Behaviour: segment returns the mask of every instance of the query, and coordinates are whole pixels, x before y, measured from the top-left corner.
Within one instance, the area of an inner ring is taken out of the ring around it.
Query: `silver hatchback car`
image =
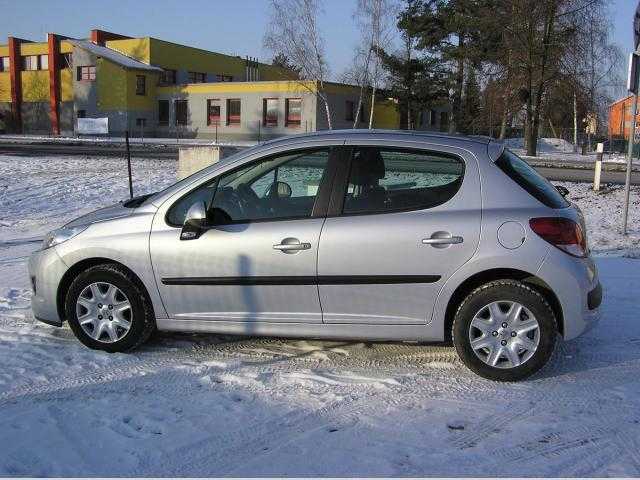
[[[143,343],[154,330],[276,336],[407,341],[452,341],[461,359],[475,373],[494,380],[519,380],[539,370],[550,359],[558,335],[572,340],[598,321],[602,290],[587,246],[583,216],[556,188],[500,143],[485,139],[408,132],[355,130],[324,132],[280,139],[248,149],[158,192],[90,213],[48,234],[41,249],[33,254],[29,263],[35,318],[60,327],[65,319],[80,341],[91,348],[114,352],[127,351]]]

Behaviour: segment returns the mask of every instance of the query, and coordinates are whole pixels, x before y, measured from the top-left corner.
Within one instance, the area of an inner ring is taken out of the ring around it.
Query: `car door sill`
[[[443,338],[435,338],[429,334],[431,328],[425,324],[418,325],[388,324],[334,324],[312,323],[219,321],[188,319],[156,319],[158,329],[162,331],[172,331],[202,333],[232,334],[254,336],[305,337],[311,337],[327,339],[389,340],[404,341],[408,340],[427,341],[441,341]]]

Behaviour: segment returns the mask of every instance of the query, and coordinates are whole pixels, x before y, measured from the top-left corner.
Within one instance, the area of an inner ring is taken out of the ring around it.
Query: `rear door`
[[[352,323],[386,325],[401,324],[425,324],[430,317],[437,294],[445,281],[474,254],[479,242],[481,207],[478,167],[475,157],[460,149],[434,148],[430,150],[401,147],[358,144],[349,148],[345,155],[348,159],[337,174],[327,219],[321,233],[318,260],[319,294],[325,323]]]

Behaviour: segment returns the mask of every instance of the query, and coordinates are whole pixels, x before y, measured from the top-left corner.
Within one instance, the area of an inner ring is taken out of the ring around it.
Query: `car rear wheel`
[[[77,338],[88,347],[109,352],[124,352],[135,348],[147,340],[155,328],[155,321],[152,308],[144,290],[135,277],[127,270],[120,266],[112,264],[105,264],[92,267],[83,272],[72,282],[65,299],[65,312],[71,328]]]
[[[516,381],[526,378],[541,369],[548,361],[552,354],[555,345],[557,334],[556,320],[552,309],[544,297],[533,288],[521,282],[513,280],[498,280],[484,285],[476,289],[463,300],[456,313],[453,326],[453,341],[458,354],[467,367],[482,377],[499,381]]]

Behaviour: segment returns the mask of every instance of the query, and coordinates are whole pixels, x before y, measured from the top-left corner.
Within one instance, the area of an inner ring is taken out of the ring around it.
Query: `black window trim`
[[[176,228],[180,228],[184,226],[169,222],[169,216],[173,209],[187,196],[207,184],[216,183],[216,188],[221,176],[234,173],[248,167],[279,156],[288,155],[310,151],[329,150],[329,156],[326,168],[321,179],[312,210],[311,215],[234,221],[220,225],[207,226],[206,231],[230,225],[239,225],[256,223],[275,222],[320,218],[325,218],[331,198],[340,156],[341,145],[318,145],[311,147],[300,147],[289,150],[284,150],[264,156],[225,171],[206,181],[199,184],[175,200],[167,210],[164,218],[166,225]],[[265,174],[269,173],[272,169],[265,172]]]
[[[327,218],[386,214],[399,213],[431,209],[446,204],[456,198],[461,192],[467,171],[465,159],[459,155],[426,148],[421,148],[391,145],[355,144],[351,144],[340,147],[341,153],[340,158],[342,159],[340,167],[333,184],[329,206],[327,213]],[[439,204],[426,206],[424,205],[415,207],[391,209],[373,211],[344,213],[344,203],[348,187],[354,149],[363,147],[369,147],[378,148],[382,150],[390,150],[402,152],[417,153],[425,155],[432,154],[451,158],[460,161],[462,165],[462,174],[460,178],[460,186],[454,195],[446,201]]]

